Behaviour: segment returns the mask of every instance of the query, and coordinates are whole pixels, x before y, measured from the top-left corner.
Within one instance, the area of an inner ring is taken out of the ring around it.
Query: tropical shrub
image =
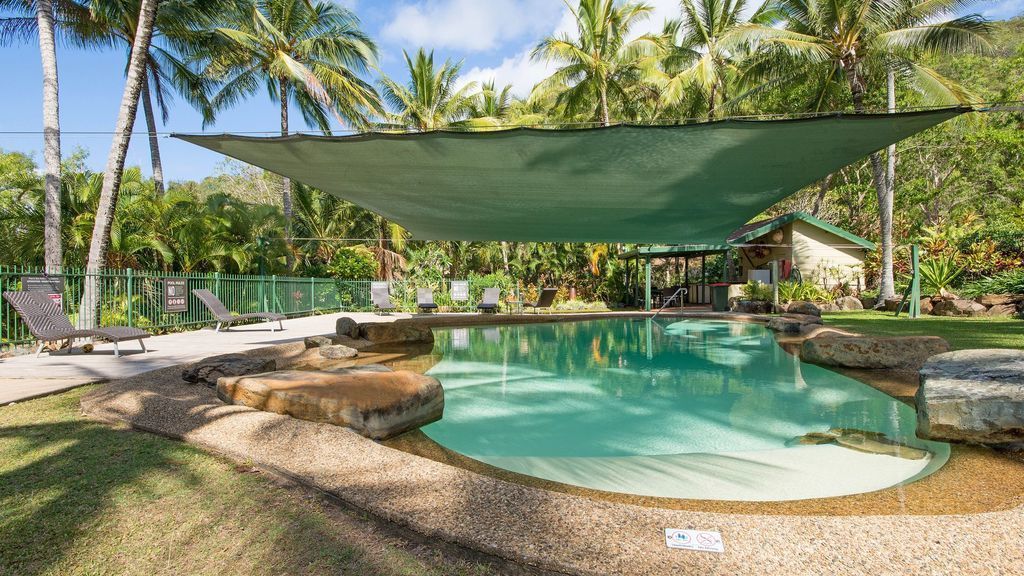
[[[469,278],[471,290],[471,303],[479,303],[482,299],[484,289],[488,287],[497,287],[501,289],[501,293],[500,297],[502,301],[506,300],[509,296],[514,294],[514,288],[515,284],[513,278],[503,271],[497,271],[487,274],[470,273]]]
[[[830,292],[814,283],[808,282],[798,282],[786,281],[779,283],[779,298],[781,302],[803,301],[816,302],[826,302],[832,299]]]
[[[328,268],[331,275],[340,280],[364,280],[376,278],[379,271],[379,264],[372,252],[362,245],[354,247],[343,247],[338,250]]]
[[[741,287],[741,294],[744,300],[765,301],[771,301],[773,298],[773,291],[770,285],[753,280],[751,280]]]
[[[1019,268],[965,284],[960,291],[961,295],[972,298],[986,294],[1024,294],[1024,268]]]
[[[942,254],[930,258],[920,263],[919,268],[921,278],[922,290],[927,294],[938,294],[944,289],[949,290],[965,269],[957,263],[955,256],[948,254]]]

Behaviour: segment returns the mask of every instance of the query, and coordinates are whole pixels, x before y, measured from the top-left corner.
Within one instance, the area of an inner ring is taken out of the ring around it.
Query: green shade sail
[[[723,243],[731,232],[779,200],[870,153],[965,112],[964,107],[921,112],[873,115],[835,115],[795,120],[732,120],[676,126],[630,126],[569,130],[521,128],[482,132],[439,131],[415,134],[374,133],[339,137],[298,135],[269,138],[228,135],[179,135],[175,137],[294,179],[374,211],[409,230],[417,240],[503,240],[514,241],[679,243]]]

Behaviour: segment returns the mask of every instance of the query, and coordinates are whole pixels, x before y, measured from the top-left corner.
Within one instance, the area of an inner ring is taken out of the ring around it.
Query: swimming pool
[[[689,319],[619,318],[558,323],[435,329],[435,349],[443,358],[427,372],[440,380],[445,390],[444,418],[421,429],[435,442],[466,456],[506,470],[586,488],[646,496],[712,500],[772,501],[828,497],[873,491],[916,480],[938,469],[948,459],[949,445],[916,439],[914,409],[863,383],[814,365],[804,364],[778,347],[772,333],[759,324]]]

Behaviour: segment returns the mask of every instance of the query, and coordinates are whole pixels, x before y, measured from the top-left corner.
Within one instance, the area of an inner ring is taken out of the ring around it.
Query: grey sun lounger
[[[371,282],[371,300],[375,308],[375,312],[388,312],[393,311],[397,308],[391,300],[390,295],[389,286],[387,282]]]
[[[417,288],[417,307],[424,312],[432,312],[438,310],[438,305],[434,302],[432,290],[429,288]]]
[[[143,339],[151,336],[147,331],[130,327],[116,326],[88,329],[75,328],[61,308],[44,292],[21,291],[3,292],[3,297],[7,300],[19,315],[38,342],[35,354],[38,358],[45,342],[68,341],[68,354],[70,354],[75,339],[84,338],[98,338],[112,342],[114,346],[115,357],[120,357],[119,342],[127,340],[138,340],[143,352],[147,352]]]
[[[499,307],[500,292],[500,288],[494,287],[492,288],[485,288],[483,295],[482,300],[476,308],[482,312],[497,312]]]
[[[550,308],[553,304],[555,298],[559,289],[555,288],[549,287],[547,288],[543,288],[537,302],[523,302],[523,308],[532,308],[535,313],[541,308]]]
[[[215,331],[219,332],[222,326],[226,329],[235,323],[242,321],[254,319],[262,319],[270,321],[278,321],[279,329],[283,330],[283,326],[282,321],[287,318],[284,314],[268,312],[260,312],[241,314],[237,314],[231,313],[219,299],[219,298],[210,291],[206,289],[193,289],[192,292],[207,307],[214,317],[217,322]],[[271,328],[272,332],[276,330]]]

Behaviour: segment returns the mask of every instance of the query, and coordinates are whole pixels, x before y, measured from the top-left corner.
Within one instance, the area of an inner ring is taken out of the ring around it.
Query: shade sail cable
[[[850,114],[774,120],[724,120],[695,124],[639,126],[628,125],[564,130],[525,128],[476,132],[444,131],[409,134],[369,133],[345,136],[296,135],[269,137],[177,134],[173,136],[307,184],[373,211],[408,230],[416,240],[490,240],[572,242],[723,243],[728,234],[771,205],[868,154],[971,110],[964,107],[891,114]]]

